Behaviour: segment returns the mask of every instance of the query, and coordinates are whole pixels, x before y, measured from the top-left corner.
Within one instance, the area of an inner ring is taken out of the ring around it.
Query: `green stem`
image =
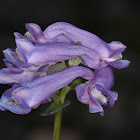
[[[62,109],[56,113],[55,116],[54,129],[53,140],[60,140],[61,134],[61,128],[62,114]]]
[[[71,89],[71,87],[67,86],[63,87],[60,91],[60,93],[59,97],[61,101],[61,104],[63,104],[65,100],[65,98],[67,94]]]
[[[61,136],[61,129],[62,115],[62,109],[56,113],[55,116],[54,127],[53,140],[60,140]],[[66,95],[70,90],[71,88],[68,86],[64,87],[60,90],[59,98],[61,102],[59,103],[62,104],[63,104],[65,100]]]

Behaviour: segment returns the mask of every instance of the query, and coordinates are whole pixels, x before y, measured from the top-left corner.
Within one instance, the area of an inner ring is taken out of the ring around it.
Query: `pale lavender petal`
[[[24,36],[17,32],[14,32],[15,39],[25,39],[30,41],[35,44],[40,43],[35,39],[33,39],[26,36]]]
[[[7,48],[9,49],[7,49],[2,52],[4,52],[4,56],[7,57],[3,60],[6,66],[9,67],[10,67],[25,68],[30,71],[32,72],[36,72],[34,71],[39,72],[43,72],[47,71],[47,70],[49,66],[50,65],[39,65],[33,64],[35,65],[30,65],[22,60],[22,58],[19,58],[19,55],[18,57],[15,51],[15,49]]]
[[[50,43],[57,43],[70,44],[75,45],[75,42],[70,39],[66,36],[62,34],[59,35],[51,39],[46,39],[47,44]]]
[[[1,101],[0,103],[0,109],[1,111],[5,111],[7,109],[3,107]]]
[[[126,60],[117,60],[119,61],[110,62],[106,62],[109,64],[113,67],[114,67],[118,69],[122,69],[128,67],[130,63],[130,61]]]
[[[70,39],[76,43],[74,44],[81,43],[83,47],[84,46],[94,51],[98,55],[101,60],[104,59],[111,58],[116,56],[122,53],[126,48],[126,46],[120,42],[118,41],[114,41],[110,43],[107,43],[101,39],[97,36],[89,32],[76,27],[74,25],[64,22],[58,22],[53,24],[49,26],[48,26],[44,32],[44,37],[47,39],[52,39],[59,35],[64,35]],[[99,64],[98,69],[107,66],[109,63],[110,65],[114,62],[106,63],[105,60],[102,64],[101,62],[100,65]],[[116,61],[115,59],[114,61]],[[123,66],[122,68],[124,68]]]
[[[81,77],[81,76],[85,79],[89,80],[93,79],[94,75],[92,71],[90,69],[80,66],[72,66],[74,67],[70,67],[62,71],[52,74],[46,76],[40,77],[36,79],[32,82],[33,81],[24,84],[25,87],[34,87],[49,80],[53,80],[53,79],[57,78],[57,76],[61,77],[63,74],[63,78],[65,78],[64,75],[68,75],[66,76],[72,75],[70,76],[72,78],[78,76],[76,77]],[[69,77],[66,77],[66,79],[69,78]],[[59,81],[59,78],[58,79]]]
[[[90,92],[89,90],[90,101],[89,99],[89,112],[92,113],[102,113],[103,115],[104,112],[102,107],[97,99],[95,98],[94,97]]]
[[[41,75],[41,73],[26,71],[24,71],[24,70],[12,67],[8,67],[10,68],[4,68],[0,70],[0,83],[2,84],[17,83],[24,84],[22,83],[28,82],[35,79],[36,78]]]
[[[42,65],[44,66],[40,66],[37,71],[38,72],[47,72],[49,67],[49,65]]]
[[[109,65],[106,60],[104,61],[105,60],[101,60],[99,66],[95,69],[101,69],[107,67]]]
[[[58,43],[71,44],[75,44],[73,41],[64,35],[59,35],[55,37],[52,39],[46,39],[42,36],[36,40],[36,37],[34,40],[33,37],[31,37],[27,36],[27,32],[25,35],[26,36],[24,36],[17,32],[14,32],[15,39],[25,39],[30,41],[35,44],[47,44]]]
[[[26,39],[26,37],[21,34],[17,32],[14,32],[14,35],[16,39]]]
[[[103,113],[103,109],[98,100],[95,98],[94,97],[90,92],[90,90],[89,83],[85,83],[84,85],[83,83],[78,85],[77,85],[75,89],[77,97],[77,99],[81,102],[85,104],[88,104],[89,106],[89,112],[92,113],[98,113],[96,112],[100,113]]]
[[[25,61],[31,64],[47,64],[53,62],[59,62],[73,58],[78,57],[76,56],[81,56],[82,60],[83,59],[87,66],[92,67],[90,68],[95,68],[99,66],[100,59],[99,58],[96,53],[85,47],[78,45],[59,44],[52,44],[36,46],[36,49],[32,43],[26,40],[22,39],[17,39],[16,42],[18,50],[20,54],[24,60]]]
[[[20,86],[16,84],[14,85],[13,86],[13,87],[5,91],[2,96],[0,100],[0,107],[1,105],[0,110],[4,111],[7,110],[8,110],[14,113],[19,114],[26,114],[30,112],[31,110],[30,108],[26,107],[15,101],[13,97],[12,98],[12,93],[15,89],[19,87]]]
[[[125,45],[118,41],[113,41],[110,43],[108,43],[110,50],[110,55],[109,56],[110,58],[118,55],[126,49],[126,46]]]
[[[30,40],[31,39],[33,43],[42,44],[48,44],[49,42],[45,39],[43,35],[43,31],[41,30],[40,26],[34,23],[26,23],[25,28],[26,26],[27,31],[24,36],[25,36],[30,39],[27,40]]]
[[[89,85],[85,83],[84,85],[83,83],[78,85],[77,85],[75,89],[77,98],[79,101],[85,104],[89,104],[90,97],[89,96],[88,91]]]
[[[20,55],[25,62],[27,62],[27,58],[30,57],[30,53],[35,49],[37,49],[36,46],[33,45],[32,42],[29,41],[24,39],[16,39],[16,41],[17,49]]]
[[[113,69],[109,66],[101,69],[99,69],[94,71],[94,77],[91,81],[91,84],[94,85],[98,84],[103,86],[104,87],[108,89],[112,88],[112,87],[114,84],[114,76]]]
[[[6,59],[3,59],[4,62],[7,67],[17,67],[15,65],[5,58]]]
[[[89,80],[92,78],[93,78],[93,72],[89,69],[84,67],[78,66],[75,66],[71,67],[59,72],[45,76],[35,79],[35,80],[25,84],[24,85],[23,87],[19,88],[13,92],[13,96],[21,103],[28,107],[33,107],[52,96],[54,93],[56,91],[69,84],[75,79],[78,77],[81,77],[86,79]]]
[[[48,68],[49,68],[49,64],[43,65],[33,65],[35,64],[31,65],[29,66],[31,67],[25,68],[31,72],[47,72]]]
[[[44,32],[44,37],[47,39],[52,39],[57,36],[61,34],[63,34],[69,38],[77,44],[79,42],[84,46],[89,48],[93,50],[95,52],[101,57],[109,57],[110,53],[109,45],[105,42],[102,40],[97,36],[87,31],[80,29],[76,27],[71,24],[64,22],[58,22],[53,24],[49,26],[48,26]]]
[[[26,68],[30,66],[30,65],[24,62],[22,62],[24,61],[20,59],[17,55],[15,49],[9,48],[3,51],[3,52],[6,59],[12,63],[17,67],[21,67]]]
[[[40,38],[42,36],[43,32],[40,27],[40,26],[34,23],[26,23],[25,28],[26,26],[27,31],[28,31],[33,34],[36,39]]]
[[[108,101],[106,105],[104,104],[103,106],[106,108],[112,108],[114,104],[118,97],[118,93],[114,91],[112,91],[108,89],[107,89],[104,87],[100,85],[95,85],[96,89],[102,92],[102,94],[104,94],[108,99],[109,97]]]

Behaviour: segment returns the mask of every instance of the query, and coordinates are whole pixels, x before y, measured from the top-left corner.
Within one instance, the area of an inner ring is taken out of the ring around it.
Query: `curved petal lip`
[[[52,74],[46,76],[40,77],[30,82],[24,84],[23,87],[17,89],[12,93],[16,100],[28,107],[32,107],[31,108],[39,104],[46,99],[50,98],[54,93],[56,91],[69,84],[75,79],[78,77],[81,77],[85,79],[90,80],[92,77],[93,79],[93,73],[90,69],[80,66],[74,66],[69,68],[68,68],[62,71]]]
[[[88,84],[86,84],[82,83],[82,84],[77,85],[75,89],[77,98],[79,101],[85,104],[88,104],[89,100],[88,89]]]
[[[33,40],[29,38],[24,36],[17,32],[14,32],[15,39],[25,39],[30,41],[35,44],[38,44],[38,41],[37,40]]]
[[[110,50],[110,54],[109,58],[113,57],[120,54],[121,53],[126,49],[126,46],[125,45],[118,41],[113,41],[110,43],[108,43]]]
[[[6,108],[2,106],[1,101],[0,103],[0,109],[1,111],[5,111],[6,109]]]
[[[12,90],[13,92],[16,88],[20,87],[20,84],[14,84],[13,87],[7,90],[3,93],[1,98],[0,99],[0,109],[3,111],[8,110],[16,114],[22,114],[20,115],[24,114],[28,114],[31,110],[30,108],[26,107],[21,104],[17,103],[19,104],[13,102],[11,99],[12,95]]]
[[[98,69],[94,70],[94,77],[91,81],[92,86],[93,85],[97,85],[97,84],[109,89],[111,89],[113,87],[114,83],[114,75],[113,70],[111,66],[107,66],[107,67],[100,69]]]
[[[104,111],[98,100],[95,98],[94,97],[90,92],[89,90],[90,101],[89,99],[89,112],[92,113],[104,113]]]
[[[60,44],[61,43],[54,44],[56,43],[52,44],[42,45],[34,46],[31,42],[24,39],[17,39],[16,42],[18,50],[20,54],[24,60],[25,61],[31,64],[47,64],[53,62],[59,62],[73,58],[80,56],[81,56],[86,65],[92,68],[95,68],[99,66],[100,60],[97,54],[93,51],[85,47],[78,45]]]
[[[117,100],[118,96],[118,93],[116,92],[112,92],[111,90],[107,89],[102,86],[97,84],[96,86],[95,84],[96,89],[100,91],[106,95],[107,96],[113,99],[113,100]]]
[[[35,38],[40,38],[38,37],[42,36],[43,33],[39,25],[38,25],[34,23],[27,23],[26,22],[25,27],[27,30],[28,31],[29,31],[33,34]]]
[[[122,69],[128,67],[131,62],[128,60],[117,60],[119,61],[110,62],[106,62],[113,67],[118,69]]]
[[[109,48],[107,47],[107,43],[105,42],[97,36],[96,35],[89,32],[81,29],[71,24],[64,22],[59,22],[55,23],[47,27],[44,32],[44,37],[47,39],[51,39],[58,35],[63,34],[69,38],[76,43],[79,42],[84,46],[92,50],[100,56],[103,57],[107,57],[109,54]]]
[[[9,48],[4,50],[3,51],[4,55],[7,60],[11,63],[17,67],[19,67],[26,68],[30,66],[29,64],[22,61],[20,59],[17,55],[15,49]]]

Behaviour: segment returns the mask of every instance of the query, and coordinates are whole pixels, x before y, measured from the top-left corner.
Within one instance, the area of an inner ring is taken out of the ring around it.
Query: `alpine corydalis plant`
[[[95,35],[87,31],[78,28],[68,23],[62,22],[57,22],[47,27],[44,32],[41,29],[38,25],[34,23],[30,23],[26,24],[27,31],[24,36],[19,33],[14,33],[15,37],[16,47],[15,49],[9,48],[3,51],[5,57],[4,62],[7,67],[0,70],[0,84],[9,84],[13,86],[4,92],[0,100],[0,110],[4,111],[7,110],[17,114],[27,114],[33,109],[37,108],[41,104],[51,102],[50,107],[40,114],[43,116],[56,113],[54,129],[54,140],[60,140],[60,135],[62,109],[70,103],[70,101],[65,101],[65,97],[67,93],[71,90],[76,90],[76,95],[78,100],[83,103],[89,105],[89,113],[98,113],[103,116],[104,112],[103,108],[112,108],[114,104],[118,97],[118,93],[114,91],[110,91],[114,83],[114,76],[112,67],[119,69],[125,68],[131,63],[127,60],[122,60],[122,53],[127,47],[118,41],[114,41],[110,43],[107,43]]]

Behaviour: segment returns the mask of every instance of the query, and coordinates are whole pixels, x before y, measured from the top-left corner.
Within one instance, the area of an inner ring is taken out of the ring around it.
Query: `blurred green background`
[[[108,43],[112,41],[120,41],[128,47],[123,54],[123,57],[131,61],[130,66],[126,69],[118,70],[114,70],[115,74],[115,84],[113,89],[119,93],[119,98],[113,108],[114,109],[105,110],[105,115],[103,118],[97,114],[90,114],[88,111],[88,106],[81,103],[77,100],[74,92],[70,92],[66,98],[71,100],[71,104],[63,111],[62,134],[62,140],[97,140],[106,139],[110,140],[123,139],[139,139],[140,123],[140,92],[139,88],[140,80],[139,81],[140,75],[139,71],[140,67],[140,2],[133,0],[99,0],[97,1],[93,0],[79,1],[73,0],[69,1],[63,0],[59,1],[49,0],[30,1],[28,0],[1,0],[0,5],[0,59],[0,68],[4,67],[2,50],[11,47],[15,47],[13,32],[17,31],[23,34],[25,33],[25,23],[34,22],[40,25],[43,30],[49,25],[55,22],[62,21],[68,22],[78,27],[89,31],[97,35]],[[53,122],[54,116],[42,117],[38,114],[49,105],[41,105],[41,106],[27,115],[19,116],[8,111],[4,112],[0,112],[0,139],[3,140],[52,140],[53,126]],[[9,87],[6,85],[0,85],[0,95]]]

